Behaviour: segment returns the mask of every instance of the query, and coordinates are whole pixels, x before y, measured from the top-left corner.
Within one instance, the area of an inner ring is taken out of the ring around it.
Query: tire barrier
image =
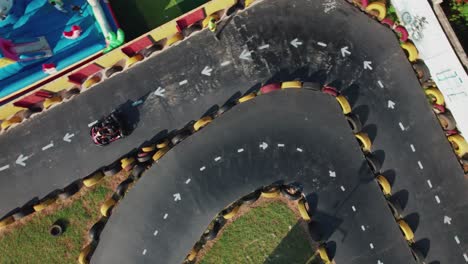
[[[117,202],[114,198],[111,197],[101,205],[100,210],[102,216],[105,217],[109,217],[111,213],[114,206]]]
[[[397,221],[399,227],[405,239],[408,243],[414,243],[414,234],[411,228],[407,223],[405,220],[401,219]]]
[[[209,116],[205,116],[197,121],[193,124],[193,129],[195,133],[207,125],[212,122],[213,118]]]
[[[83,185],[87,187],[91,187],[95,185],[101,181],[104,177],[104,174],[100,171],[98,171],[83,179]]]
[[[119,163],[115,162],[107,166],[105,166],[102,170],[104,176],[113,176],[117,174],[121,171],[121,167]]]
[[[408,59],[411,62],[415,62],[418,58],[419,55],[417,50],[413,43],[407,42],[405,42],[400,45],[402,49],[406,52]]]
[[[389,199],[388,201],[387,199],[387,204],[390,209],[391,212],[395,219],[398,220],[402,218],[403,217],[402,214],[403,210],[400,203],[397,199]]]
[[[355,114],[350,113],[346,115],[345,116],[345,117],[347,121],[350,126],[353,133],[355,134],[360,132],[362,128],[362,124],[360,120]]]
[[[377,158],[376,156],[370,153],[367,153],[365,156],[366,160],[374,175],[379,174],[380,172],[381,167],[381,163]]]
[[[427,88],[426,90],[425,88],[425,93],[428,98],[432,104],[444,105],[445,104],[445,100],[441,92],[436,88]]]
[[[342,110],[344,115],[351,113],[351,107],[348,101],[344,96],[340,95],[339,95],[335,97],[339,104]]]
[[[257,190],[239,199],[240,202],[244,205],[248,205],[253,203],[256,202],[261,195],[261,191],[259,190]]]
[[[387,179],[382,175],[378,175],[376,178],[378,184],[384,195],[384,196],[389,197],[392,195],[392,190],[391,185]]]
[[[311,219],[309,212],[308,205],[308,204],[305,198],[303,196],[298,202],[298,209],[301,216],[305,221],[310,221]]]
[[[237,204],[233,204],[225,209],[221,212],[221,216],[226,220],[228,220],[232,218],[236,215],[240,208],[241,207]]]
[[[302,82],[298,81],[287,81],[289,82],[285,82],[281,83],[281,89],[302,88]]]
[[[92,226],[88,232],[88,235],[92,242],[93,241],[98,241],[99,239],[100,234],[102,231],[107,221],[107,218],[102,218]]]
[[[457,134],[458,135],[452,135],[448,137],[448,139],[454,150],[456,155],[460,158],[464,158],[468,153],[468,144],[466,140],[461,135]]]
[[[95,247],[97,246],[92,243],[90,243],[81,250],[78,258],[78,262],[81,264],[89,264],[90,262],[90,257],[93,250],[95,249]]]
[[[271,83],[273,84],[268,84],[261,87],[259,91],[259,95],[266,94],[267,94],[274,91],[281,90],[281,84],[277,83]]]
[[[7,216],[7,217],[2,219],[1,221],[0,219],[0,230],[1,230],[7,226],[15,222],[14,218],[12,217],[14,216]]]
[[[381,21],[386,17],[387,11],[385,3],[380,1],[370,3],[366,8],[365,6],[365,11],[371,15],[375,17],[380,21]]]
[[[456,123],[454,118],[451,114],[450,112],[446,112],[438,114],[437,113],[437,117],[441,126],[443,129],[443,130],[447,131],[456,129]]]
[[[85,89],[87,89],[95,85],[101,81],[101,78],[98,76],[94,76],[88,79],[83,83],[81,87]]]
[[[372,143],[370,139],[366,133],[362,132],[359,132],[355,134],[355,136],[360,145],[362,150],[366,153],[372,152],[371,151]]]
[[[165,147],[157,151],[152,157],[153,161],[157,161],[165,155],[170,149],[168,146],[166,147]]]
[[[275,198],[279,197],[280,193],[280,186],[276,185],[272,185],[263,188],[261,193],[261,197],[266,198]]]
[[[246,95],[245,95],[237,100],[238,103],[243,103],[253,99],[257,96],[256,95],[255,93],[251,93]]]
[[[39,212],[43,210],[50,205],[54,203],[55,203],[56,199],[52,198],[47,198],[45,199],[44,199],[39,203],[33,206],[33,208],[35,212]]]
[[[326,245],[322,244],[317,248],[317,253],[320,258],[324,264],[331,264],[332,262],[327,250]]]
[[[146,167],[143,165],[139,164],[135,166],[132,170],[131,175],[132,179],[137,180],[141,177],[142,173],[146,170]]]
[[[298,186],[291,184],[287,185],[282,185],[280,189],[282,195],[288,199],[289,200],[294,201],[292,200],[297,200],[302,197],[302,188]]]

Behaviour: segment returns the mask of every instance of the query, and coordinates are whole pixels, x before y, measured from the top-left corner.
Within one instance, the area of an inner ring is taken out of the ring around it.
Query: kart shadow
[[[134,106],[134,101],[129,100],[117,107],[116,109],[121,115],[123,117],[124,129],[127,135],[131,134],[134,131],[138,124],[140,120],[140,112],[138,108]]]

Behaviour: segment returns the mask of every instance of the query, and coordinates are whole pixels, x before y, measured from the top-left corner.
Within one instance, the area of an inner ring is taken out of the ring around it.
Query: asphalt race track
[[[1,156],[0,165],[0,217],[36,197],[41,198],[57,188],[61,188],[112,162],[159,133],[183,127],[189,120],[196,120],[214,105],[221,105],[236,93],[244,94],[247,90],[260,87],[261,83],[292,80],[317,81],[335,86],[350,100],[354,113],[358,114],[373,142],[373,151],[383,163],[383,174],[392,181],[393,192],[405,201],[405,216],[415,232],[417,245],[424,249],[427,263],[465,263],[468,237],[468,209],[467,183],[455,157],[396,38],[391,31],[342,0],[332,8],[327,7],[327,1],[284,0],[268,0],[257,4],[237,14],[223,30],[218,42],[208,30],[196,34],[172,48],[97,86],[67,103],[58,106],[9,131],[0,137]],[[331,236],[337,243],[336,259],[346,257],[347,252],[360,252],[360,263],[376,263],[379,257],[386,263],[411,263],[408,249],[396,245],[405,243],[386,208],[381,198],[367,200],[355,193],[356,208],[364,215],[358,216],[349,211],[348,200],[339,215],[349,233],[347,239],[349,243],[341,242],[340,233]],[[350,187],[361,175],[367,180],[367,172],[357,171],[363,160],[356,143],[343,145],[330,141],[331,136],[342,136],[344,142],[351,142],[351,133],[334,101],[320,95],[319,105],[332,111],[329,119],[314,124],[314,132],[330,142],[321,149],[320,155],[329,156],[329,161],[321,160],[310,166],[316,168],[328,189],[318,190],[313,185],[306,191],[319,193],[319,208],[333,215],[327,200],[343,201],[344,195],[327,176],[328,165],[336,163],[337,174],[349,175],[351,171],[360,172],[349,179]],[[148,258],[152,258],[159,241],[149,237],[157,226],[156,211],[145,211],[149,218],[132,219],[142,224],[126,226],[125,232],[136,240],[107,241],[110,233],[123,232],[121,224],[127,221],[124,212],[134,204],[136,213],[152,203],[169,204],[172,193],[158,193],[156,188],[145,193],[144,184],[140,181],[115,210],[98,246],[95,259],[105,264],[103,257],[117,258],[120,250],[106,251],[114,243],[128,243],[128,247],[137,250],[131,254],[135,261],[142,259],[141,249],[148,248]],[[251,133],[252,138],[245,138],[237,133],[223,141],[202,135],[211,131],[234,132],[221,129],[244,117],[229,113],[170,152],[160,164],[165,170],[152,169],[141,181],[157,180],[163,181],[168,172],[190,168],[193,174],[199,163],[213,157],[206,153],[197,161],[185,156],[180,157],[191,161],[176,169],[169,159],[185,149],[201,152],[194,147],[205,142],[205,147],[224,148],[231,154],[242,140],[253,156],[262,154],[256,148],[261,140],[267,142],[263,135]],[[249,186],[237,186],[214,205],[212,193],[205,198],[200,196],[206,215],[197,215],[189,225],[176,227],[186,231],[187,241],[179,241],[180,251],[172,252],[175,263],[183,257],[210,218],[224,206],[249,190],[270,183],[270,179],[249,177]],[[87,125],[122,104],[137,127],[129,137],[102,148],[92,145]],[[313,136],[295,142],[290,135],[300,135],[293,129],[288,129],[282,134],[270,134],[272,140],[282,140],[314,148],[312,142],[322,141]],[[358,243],[352,239],[365,219],[374,219],[372,223],[382,222],[381,226],[373,226],[372,234],[360,233]],[[267,125],[280,128],[300,125],[287,117]],[[376,219],[361,212],[361,203],[383,213]],[[247,159],[242,171],[257,171],[256,164],[267,164],[272,161],[255,162]],[[284,166],[286,179],[294,179],[298,164],[292,161],[291,167]],[[184,175],[174,175],[165,190],[178,187]],[[375,197],[378,189],[371,183],[360,183]],[[244,106],[252,111],[265,111],[267,104],[257,110],[254,102]],[[384,249],[377,245],[370,251],[370,240],[391,246]],[[318,106],[308,106],[303,111],[313,120],[319,116],[306,112]],[[167,221],[167,230],[172,231],[177,223]],[[245,120],[255,126],[264,118],[256,116],[256,121]],[[254,129],[243,124],[230,130]],[[319,129],[324,126],[331,128],[328,135]],[[233,183],[238,176],[226,172],[223,177],[233,177]],[[346,162],[336,157],[337,153],[348,158]],[[208,75],[200,73],[207,67],[211,70]],[[450,223],[444,223],[444,217],[450,217]],[[409,261],[393,262],[403,257]],[[183,208],[196,208],[187,203]],[[134,107],[131,102],[143,102]],[[213,203],[213,209],[205,206]],[[188,197],[180,202],[189,202]],[[313,153],[302,154],[319,156]]]

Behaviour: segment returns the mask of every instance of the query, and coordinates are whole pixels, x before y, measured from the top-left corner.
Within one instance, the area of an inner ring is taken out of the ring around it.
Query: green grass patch
[[[0,236],[0,263],[5,264],[22,264],[26,263],[30,264],[77,263],[77,259],[83,244],[83,239],[88,225],[97,221],[100,217],[99,207],[104,201],[107,195],[112,191],[103,184],[99,184],[98,186],[86,193],[86,195],[55,212],[51,214],[47,215],[39,213],[29,221],[23,225],[16,228],[11,231]],[[49,234],[49,229],[52,224],[59,219],[64,220],[67,224],[65,231],[61,236],[54,237]]]
[[[231,224],[227,226],[219,239],[207,253],[199,263],[202,264],[228,264],[232,263],[267,264],[303,264],[308,263],[313,258],[314,250],[311,244],[307,238],[308,234],[300,224],[292,211],[283,202],[272,202],[264,204],[249,211]]]

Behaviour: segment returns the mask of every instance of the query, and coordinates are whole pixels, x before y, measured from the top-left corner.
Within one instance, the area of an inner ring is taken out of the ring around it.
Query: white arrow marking
[[[147,251],[147,249],[144,249],[142,253],[142,255],[146,255]]]
[[[466,262],[468,262],[468,256],[465,252],[463,255],[463,256]]]
[[[342,57],[346,57],[346,55],[350,55],[352,53],[350,52],[349,51],[347,46],[346,46],[342,48],[341,47],[341,51]]]
[[[220,64],[222,66],[226,66],[230,64],[232,62],[230,61],[225,61]]]
[[[161,88],[163,87],[158,87],[154,93],[154,95],[161,97],[165,97],[164,92],[165,94],[165,89]]]
[[[361,225],[362,232],[363,231],[365,231],[366,230],[364,225]]]
[[[457,244],[460,244],[460,240],[459,240],[458,236],[455,236],[454,238]]]
[[[354,205],[351,207],[354,212],[356,212],[356,209]]]
[[[266,45],[263,45],[257,48],[260,50],[266,49],[269,48],[269,44],[264,44]]]
[[[91,127],[97,123],[98,123],[97,119],[96,121],[94,121],[88,124],[88,127]]]
[[[424,168],[421,162],[422,161],[418,161],[418,165],[421,170]]]
[[[363,64],[364,69],[373,70],[372,65],[371,67],[372,62],[370,61],[364,61]]]
[[[157,236],[158,232],[158,230],[155,230],[153,234],[153,236]]]
[[[66,134],[63,138],[63,140],[67,142],[71,142],[71,138],[75,136],[74,135],[72,132],[72,134],[66,133]]]
[[[240,153],[244,151],[244,150],[245,149],[241,148],[236,151],[239,153]]]
[[[444,221],[444,225],[445,224],[451,225],[452,218],[448,217],[449,216],[444,216],[443,223]]]
[[[268,144],[266,142],[262,142],[259,146],[259,148],[263,149],[264,151],[267,147],[268,149]]]
[[[296,38],[294,39],[289,43],[296,48],[299,48],[297,47],[303,44],[302,42],[297,39],[299,38]]]
[[[168,218],[168,213],[165,213],[163,217],[164,220]]]
[[[435,199],[438,204],[440,204],[440,202],[441,202],[439,197],[436,195],[435,194]]]
[[[277,146],[280,147],[284,147],[285,145],[286,144],[278,143]]]
[[[395,108],[395,103],[393,101],[389,100],[388,101],[388,108],[393,109]]]
[[[24,157],[22,153],[18,158],[17,158],[15,163],[24,167],[26,166],[26,163],[23,162],[25,161],[30,157],[25,156]]]
[[[377,264],[385,264],[379,260],[378,260]]]
[[[201,74],[208,76],[211,76],[211,73],[213,69],[209,68],[211,67],[206,66],[205,67],[202,71]]]
[[[323,42],[317,42],[317,45],[324,47],[327,47],[327,44]]]
[[[188,83],[188,80],[184,80],[180,82],[179,83],[180,87],[181,86]]]
[[[52,142],[47,145],[43,147],[42,146],[42,151],[44,151],[54,146],[53,141],[50,141]]]
[[[431,181],[429,180],[427,180],[427,183],[430,188],[432,188],[433,187]]]
[[[173,195],[175,203],[176,202],[181,200],[181,196],[180,193],[176,193],[174,194]]]
[[[378,84],[380,87],[381,88],[383,89],[384,87],[383,83],[382,83],[379,79]]]
[[[295,149],[299,152],[303,152],[303,149],[301,148],[297,148]]]
[[[343,192],[346,190],[344,186],[342,186],[340,187]]]
[[[138,100],[132,103],[133,108],[134,107],[139,105],[143,103],[143,100]]]
[[[189,184],[191,181],[190,177],[189,180],[188,178],[185,182],[185,184]]]
[[[243,50],[240,56],[239,57],[240,59],[247,60],[252,60],[251,55],[252,51],[247,50]]]
[[[11,166],[10,165],[6,165],[1,167],[0,166],[0,171],[2,171],[7,169]]]
[[[416,151],[414,145],[412,144],[410,144],[411,149],[414,153]]]
[[[406,130],[405,129],[404,125],[400,122],[399,121],[399,126],[402,131]]]
[[[204,166],[200,168],[200,171],[203,171],[207,168]]]
[[[374,249],[374,247],[373,243],[370,243],[369,245],[371,249]]]
[[[329,170],[329,176],[332,177],[336,177],[336,172],[334,171]]]

